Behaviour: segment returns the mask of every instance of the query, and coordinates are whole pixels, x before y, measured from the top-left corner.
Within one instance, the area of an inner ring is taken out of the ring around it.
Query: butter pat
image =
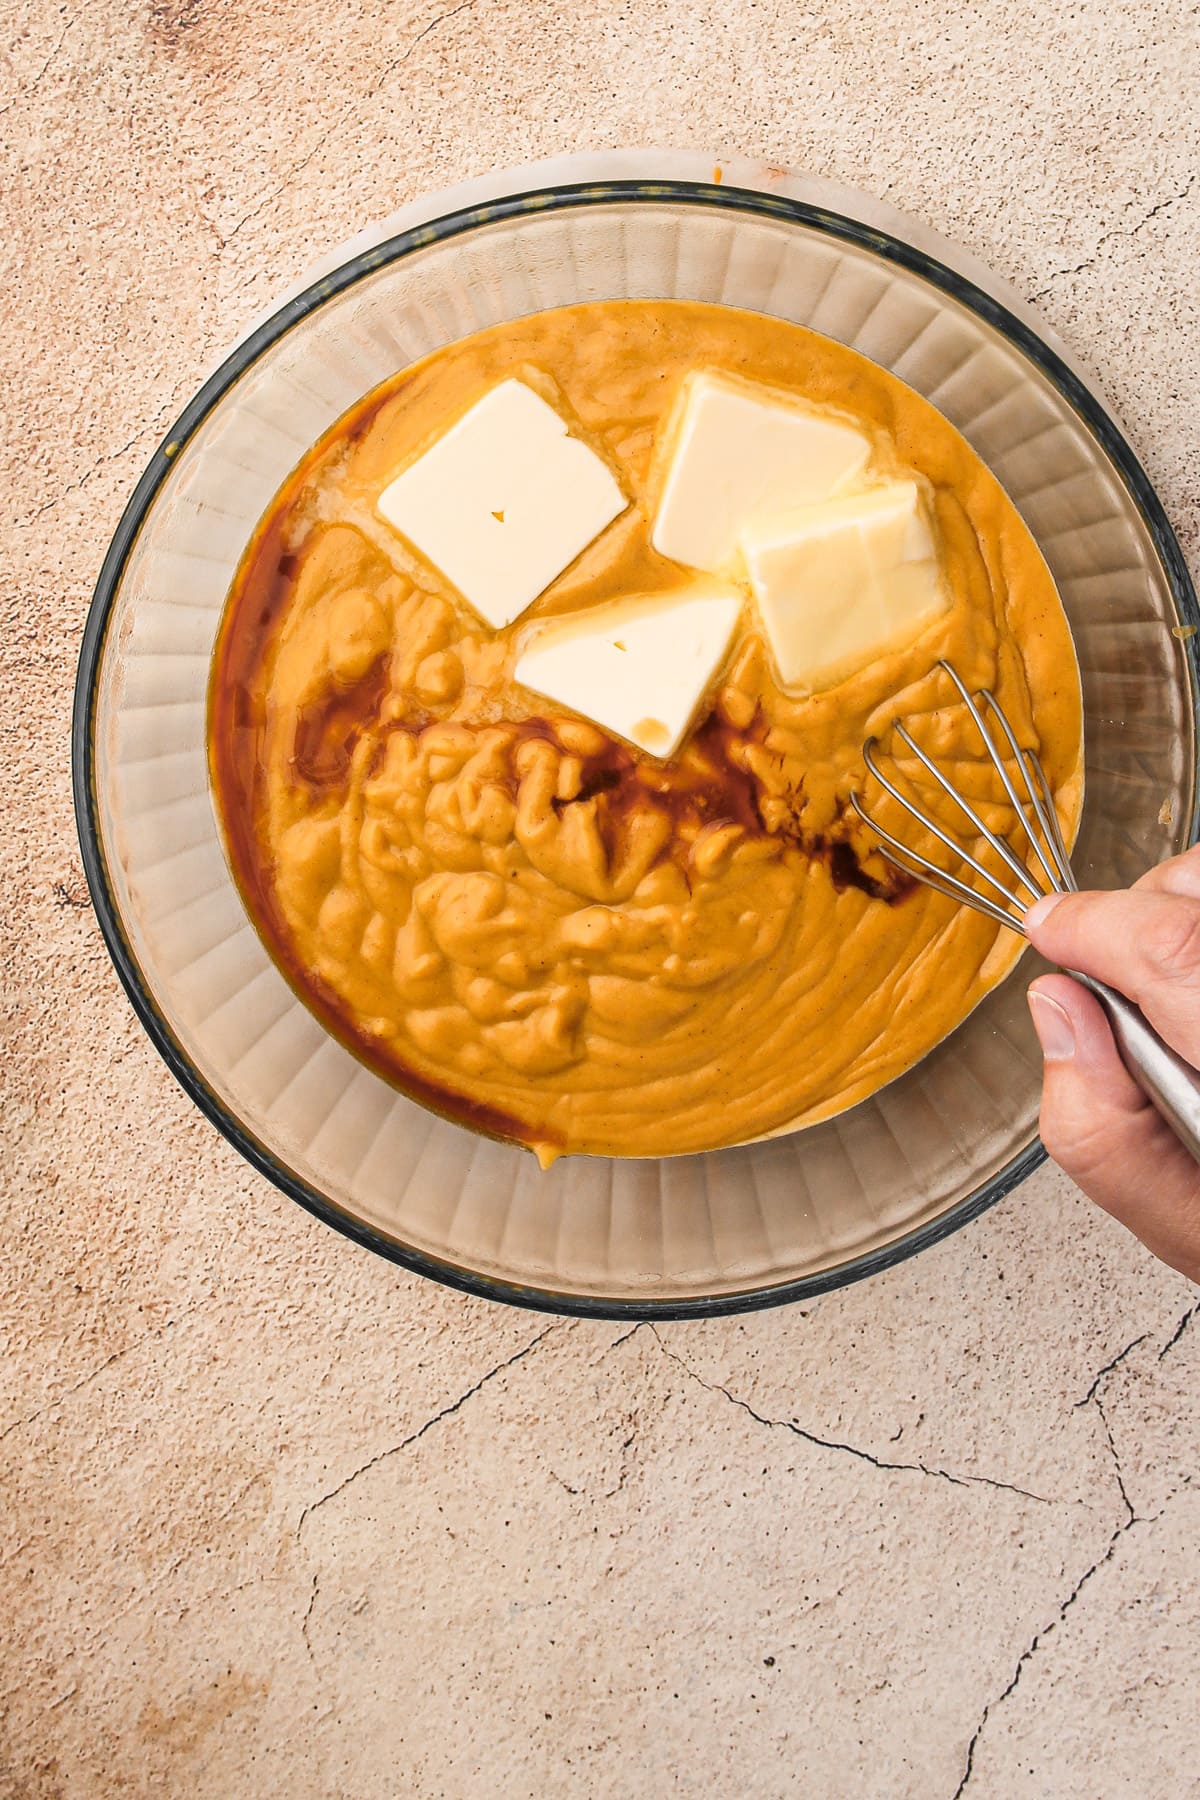
[[[950,604],[922,494],[916,482],[898,481],[796,510],[743,534],[742,542],[748,573],[783,686],[810,690],[829,685],[917,634]]]
[[[514,679],[550,701],[565,706],[656,757],[668,758],[679,746],[725,657],[743,603],[739,592],[728,585],[704,581],[679,593],[625,598],[549,624],[537,631],[517,662]]]
[[[380,515],[451,581],[471,607],[496,630],[520,615],[628,504],[607,464],[578,438],[572,437],[562,416],[524,383],[510,378],[494,387],[382,492],[377,503]]]
[[[651,540],[661,555],[713,573],[729,571],[735,561],[743,532],[795,507],[826,498],[861,474],[871,456],[872,444],[867,434],[836,418],[826,416],[765,387],[720,373],[702,372],[687,379],[674,433],[673,447]]]

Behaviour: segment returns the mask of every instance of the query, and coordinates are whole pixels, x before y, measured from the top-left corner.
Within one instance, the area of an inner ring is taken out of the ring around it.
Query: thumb
[[[1200,899],[1178,891],[1146,888],[1057,894],[1039,900],[1026,911],[1024,925],[1030,940],[1043,955],[1065,967],[1078,969],[1109,984],[1133,1000],[1166,1040],[1191,1063],[1200,1060]]]
[[[1064,974],[1041,977],[1030,990],[1030,1007],[1045,1059],[1040,1133],[1048,1153],[1086,1194],[1133,1231],[1159,1257],[1195,1280],[1200,1278],[1200,1170],[1124,1068],[1101,1005],[1083,987]]]

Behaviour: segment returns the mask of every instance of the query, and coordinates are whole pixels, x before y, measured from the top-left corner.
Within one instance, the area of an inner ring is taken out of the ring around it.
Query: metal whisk
[[[1012,845],[987,826],[976,809],[920,747],[899,720],[894,722],[895,734],[996,855],[1011,881],[992,871],[899,788],[879,767],[875,738],[864,744],[864,761],[871,776],[915,820],[990,887],[999,902],[899,841],[866,811],[857,792],[850,796],[854,810],[880,841],[880,853],[898,869],[1025,936],[1023,918],[1030,904],[1049,893],[1078,891],[1045,772],[1035,751],[1019,746],[1013,727],[991,691],[983,690],[975,697],[948,661],[937,665],[949,676],[971,716],[1032,852],[1022,862]],[[1105,1010],[1123,1060],[1131,1075],[1192,1155],[1200,1163],[1200,1076],[1160,1037],[1135,1004],[1112,987],[1078,970],[1065,971],[1098,999]],[[979,704],[996,724],[1019,774],[1015,781]]]

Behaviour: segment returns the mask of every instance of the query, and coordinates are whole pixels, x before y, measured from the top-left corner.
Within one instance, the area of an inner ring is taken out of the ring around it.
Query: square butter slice
[[[657,758],[668,758],[679,747],[726,654],[742,605],[741,593],[727,584],[701,581],[681,592],[632,597],[598,606],[539,628],[516,663],[514,679],[550,701],[567,707]]]
[[[653,547],[670,559],[713,573],[725,573],[734,565],[742,532],[786,510],[827,497],[862,474],[873,450],[867,433],[767,387],[719,372],[705,371],[688,377],[674,423],[671,456],[653,529]]]
[[[606,463],[581,440],[570,435],[564,418],[525,383],[509,378],[489,391],[385,489],[377,502],[380,515],[451,581],[471,607],[496,630],[518,617],[629,503]]]
[[[898,481],[799,509],[744,533],[742,542],[748,573],[783,686],[810,691],[831,684],[913,637],[949,606],[950,600],[921,491],[916,481]]]

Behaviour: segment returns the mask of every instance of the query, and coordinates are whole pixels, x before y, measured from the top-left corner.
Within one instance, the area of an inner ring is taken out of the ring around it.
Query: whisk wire
[[[1033,750],[1023,752],[1023,763],[1033,802],[1044,828],[1064,891],[1078,892],[1078,886],[1062,834],[1046,775],[1040,760]]]
[[[1015,891],[910,798],[879,768],[874,737],[863,746],[865,768],[902,809],[999,895],[1002,905],[894,837],[865,810],[856,791],[849,796],[854,810],[880,841],[880,854],[895,867],[1021,933],[1029,902],[1023,895],[1038,899],[1048,891],[1034,870],[1020,860],[1008,842],[985,824],[978,811],[897,719],[893,727],[896,735],[1002,862],[1015,881]],[[944,660],[938,665],[949,677],[971,715],[989,759],[995,769],[1051,891],[1072,891],[1077,889],[1046,774],[1036,753],[1019,745],[1008,718],[989,689],[974,696],[953,667]],[[979,705],[981,701],[999,727],[1027,791],[1022,796]]]
[[[994,904],[990,899],[904,846],[872,822],[872,829],[888,841],[880,847],[880,853],[891,865],[951,898],[960,901],[1024,935],[1021,919]]]
[[[986,750],[1047,879],[1053,891],[1060,886],[1059,877],[1044,852],[1036,832],[1031,828],[1024,801],[1019,794],[974,698],[952,665],[942,659],[938,665],[950,678],[970,712]],[[1029,785],[1022,752],[1009,721],[990,690],[984,689],[980,695],[1003,731],[1013,757],[1026,779],[1029,797],[1039,822],[1048,832],[1048,825],[1037,797]]]
[[[855,791],[849,795],[851,805],[879,841],[879,852],[890,865],[1024,936],[1028,905],[1020,892],[1042,893],[1036,869],[1019,864],[1012,848],[984,825],[976,810],[896,720],[894,731],[1017,880],[1012,890],[883,774],[874,753],[877,740],[869,739],[862,750],[866,768],[884,790],[911,817],[1002,898],[1003,906],[901,842],[870,816]],[[944,661],[940,664],[966,705],[1030,846],[1029,861],[1039,864],[1052,890],[1078,891],[1049,782],[1036,751],[1020,747],[1011,725],[992,692],[985,689],[974,697],[952,667]],[[1083,985],[1103,1006],[1124,1064],[1195,1161],[1200,1165],[1200,1074],[1161,1038],[1134,1003],[1114,987],[1068,967],[1064,973]],[[985,719],[981,705],[999,727],[1017,772],[1014,778]],[[1026,787],[1026,798],[1018,792],[1018,780]]]
[[[905,728],[897,723],[895,729],[898,736],[915,755],[945,793],[950,797],[981,836],[985,838],[1000,855],[1020,884],[1035,898],[1041,897],[1042,891],[1005,841],[992,833],[965,797],[948,779],[931,759],[919,746]]]
[[[994,753],[992,758],[1016,807],[1030,843],[1053,889],[1060,889],[1070,872],[1064,848],[1060,862],[1055,841],[1061,844],[1056,813],[1042,769],[1035,752],[1020,747],[1007,716],[990,690],[983,690],[980,697],[987,705],[1005,735],[1014,759],[1024,778],[1028,797],[1050,853],[1054,866],[1048,860],[1041,840],[1031,825],[1023,803],[1016,794],[1002,761]],[[1028,758],[1032,758],[1041,784],[1041,793],[1031,779]]]
[[[875,740],[869,740],[864,747],[864,760],[870,773],[906,812],[938,839],[951,853],[963,860],[1010,904],[1024,910],[1021,901],[978,860],[924,812],[913,804],[882,772],[873,754]],[[952,882],[956,879],[901,843],[887,832],[863,809],[856,792],[849,797],[857,813],[870,828],[894,849],[918,862],[926,873],[935,873]],[[973,903],[982,899],[974,889],[958,882],[958,897]],[[984,832],[994,844],[994,834]]]

